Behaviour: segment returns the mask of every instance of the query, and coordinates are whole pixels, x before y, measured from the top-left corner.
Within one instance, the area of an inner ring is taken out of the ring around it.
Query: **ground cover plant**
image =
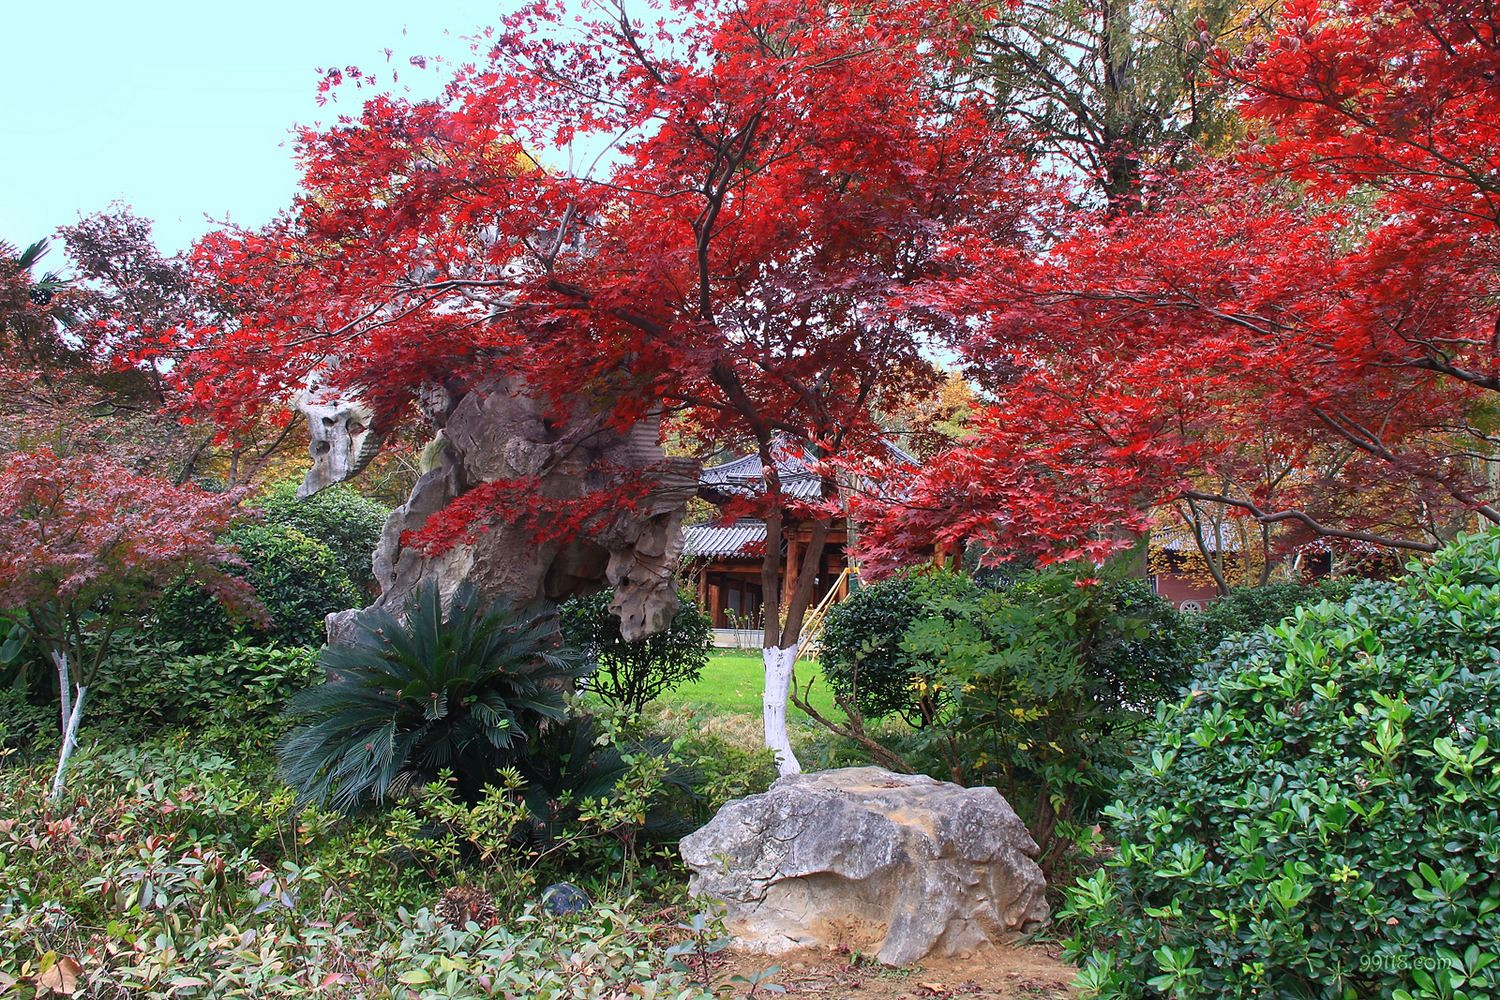
[[[148,630],[123,635],[103,664],[94,691],[93,710],[83,730],[90,735],[139,738],[186,726],[257,722],[270,723],[282,713],[290,697],[320,678],[316,649],[301,646],[257,645],[236,638],[207,653],[185,653],[176,641],[159,640]]]
[[[1119,853],[1072,891],[1065,915],[1078,930],[1068,944],[1090,996],[1125,997],[1365,996],[1480,998],[1500,990],[1500,759],[1500,531],[1458,540],[1395,584],[1362,584],[1343,602],[1302,607],[1290,620],[1223,644],[1198,670],[1190,693],[1161,703],[1114,803],[1105,812]]]
[[[517,850],[477,866],[458,846],[458,834],[437,838],[422,825],[462,817],[463,809],[444,795],[413,803],[411,809],[354,820],[296,807],[294,794],[274,778],[264,730],[222,728],[159,737],[136,749],[80,754],[71,797],[61,804],[49,798],[47,770],[10,766],[0,772],[0,992],[22,998],[70,995],[104,998],[229,996],[386,998],[522,996],[560,1000],[618,995],[681,999],[708,995],[667,953],[674,932],[615,906],[602,883],[584,882],[600,903],[576,918],[551,917],[535,903],[537,854]],[[480,895],[500,895],[504,920],[452,925],[439,917],[435,901],[459,871]],[[503,896],[508,880],[521,888],[518,896]]]

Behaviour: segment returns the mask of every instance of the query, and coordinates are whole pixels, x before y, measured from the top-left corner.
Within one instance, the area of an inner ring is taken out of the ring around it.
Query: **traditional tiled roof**
[[[760,493],[763,482],[759,455],[751,454],[703,470],[700,477],[700,494],[714,495],[719,502],[739,497],[750,497]],[[810,469],[797,450],[779,446],[776,450],[777,469],[783,493],[797,500],[813,500],[819,497],[821,485],[818,475]],[[903,463],[915,465],[918,460],[887,440],[885,445],[892,458]]]
[[[1190,528],[1180,522],[1152,530],[1150,545],[1154,550],[1178,553],[1199,553],[1198,544]],[[1242,547],[1240,540],[1227,524],[1205,525],[1203,531],[1205,546],[1210,552],[1238,552]]]
[[[758,557],[762,554],[766,538],[766,526],[763,520],[743,518],[730,525],[704,524],[686,527],[685,554],[690,558]],[[755,497],[764,488],[759,455],[751,454],[703,470],[700,476],[700,494],[718,503],[725,503],[736,498]],[[807,501],[817,500],[822,484],[817,474],[810,469],[797,450],[778,446],[775,452],[782,491],[791,498]],[[916,459],[892,443],[886,442],[887,451],[895,461],[916,465]]]
[[[742,519],[731,525],[705,524],[690,526],[685,529],[685,552],[691,558],[721,558],[758,556],[762,553],[766,538],[766,526],[764,520]]]

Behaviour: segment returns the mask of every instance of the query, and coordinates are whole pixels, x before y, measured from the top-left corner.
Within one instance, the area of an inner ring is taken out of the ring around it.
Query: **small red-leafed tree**
[[[931,290],[933,298],[969,316],[977,331],[966,347],[997,397],[970,444],[931,464],[898,511],[869,537],[878,557],[891,558],[936,532],[989,534],[1002,547],[1045,555],[1102,555],[1149,525],[1148,508],[1169,502],[1209,505],[1277,530],[1283,547],[1321,537],[1352,545],[1430,551],[1465,525],[1498,520],[1494,414],[1500,382],[1500,34],[1495,9],[1479,3],[1297,0],[1284,11],[1275,37],[1217,65],[1220,77],[1240,88],[1252,140],[1235,157],[1148,184],[1138,213],[1084,217],[1040,258],[1005,257],[980,238],[954,248],[949,266],[964,279]]]
[[[158,474],[179,482],[210,473],[237,485],[254,479],[292,434],[288,421],[249,427],[231,437],[185,424],[171,371],[177,362],[171,347],[189,331],[224,320],[214,286],[196,281],[184,257],[163,254],[153,240],[151,222],[117,203],[58,230],[67,256],[59,271],[43,270],[56,259],[45,241],[19,250],[0,241],[0,451],[50,449],[59,453],[105,453],[137,472]]]
[[[795,651],[832,520],[844,514],[840,466],[887,455],[874,413],[929,394],[937,379],[923,344],[950,321],[942,314],[893,307],[900,290],[932,275],[939,247],[956,227],[981,228],[998,241],[1023,238],[1029,173],[978,100],[954,101],[940,80],[976,19],[939,2],[824,3],[805,0],[684,0],[644,21],[609,3],[578,19],[560,3],[535,2],[484,36],[477,64],[460,71],[441,100],[417,103],[380,95],[334,127],[301,135],[304,194],[284,221],[259,234],[216,234],[197,248],[199,267],[238,295],[239,325],[199,336],[182,373],[196,379],[196,397],[230,425],[283,402],[314,373],[327,388],[359,395],[384,429],[396,425],[428,386],[459,394],[497,373],[516,379],[556,412],[559,427],[579,412],[601,412],[618,428],[659,410],[702,455],[747,446],[762,457],[763,481],[736,501],[732,515],[764,517],[766,737],[788,771],[798,767],[785,731],[785,705]],[[540,516],[554,535],[602,512],[596,501],[570,515],[513,480],[462,497],[420,542],[441,547],[495,517]],[[781,589],[784,530],[792,520],[811,524],[811,539],[789,594]],[[814,497],[798,499],[778,479],[776,455],[794,452],[819,481]]]
[[[260,610],[248,583],[225,570],[239,563],[235,552],[214,540],[238,513],[239,494],[216,494],[136,475],[108,460],[95,457],[61,458],[45,450],[10,454],[0,477],[0,604],[17,629],[47,655],[58,672],[62,743],[52,787],[54,800],[64,794],[66,765],[74,749],[88,693],[118,631],[146,615],[167,586],[188,575],[234,613],[255,615]]]

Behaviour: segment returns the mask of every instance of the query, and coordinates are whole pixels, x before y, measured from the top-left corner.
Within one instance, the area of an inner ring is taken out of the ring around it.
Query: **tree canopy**
[[[1216,75],[1239,92],[1249,138],[1236,153],[1151,182],[1137,211],[1079,213],[1045,255],[1020,254],[978,232],[948,248],[951,267],[963,280],[930,286],[926,300],[969,317],[975,331],[962,346],[996,402],[973,420],[973,438],[931,464],[870,540],[877,560],[894,561],[932,536],[986,536],[1005,549],[1044,555],[1101,555],[1150,525],[1149,509],[1175,499],[1216,506],[1280,530],[1284,546],[1322,538],[1349,545],[1432,550],[1475,517],[1496,521],[1493,440],[1496,264],[1500,262],[1500,88],[1500,37],[1493,12],[1473,3],[1327,4],[1299,0],[1288,7],[1273,37],[1213,58]]]

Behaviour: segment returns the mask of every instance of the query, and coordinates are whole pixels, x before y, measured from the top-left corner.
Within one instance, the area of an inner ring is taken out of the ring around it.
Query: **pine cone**
[[[435,906],[434,911],[439,920],[452,927],[462,930],[471,921],[483,928],[492,927],[497,921],[497,909],[493,896],[484,890],[470,887],[458,886],[446,889]]]

